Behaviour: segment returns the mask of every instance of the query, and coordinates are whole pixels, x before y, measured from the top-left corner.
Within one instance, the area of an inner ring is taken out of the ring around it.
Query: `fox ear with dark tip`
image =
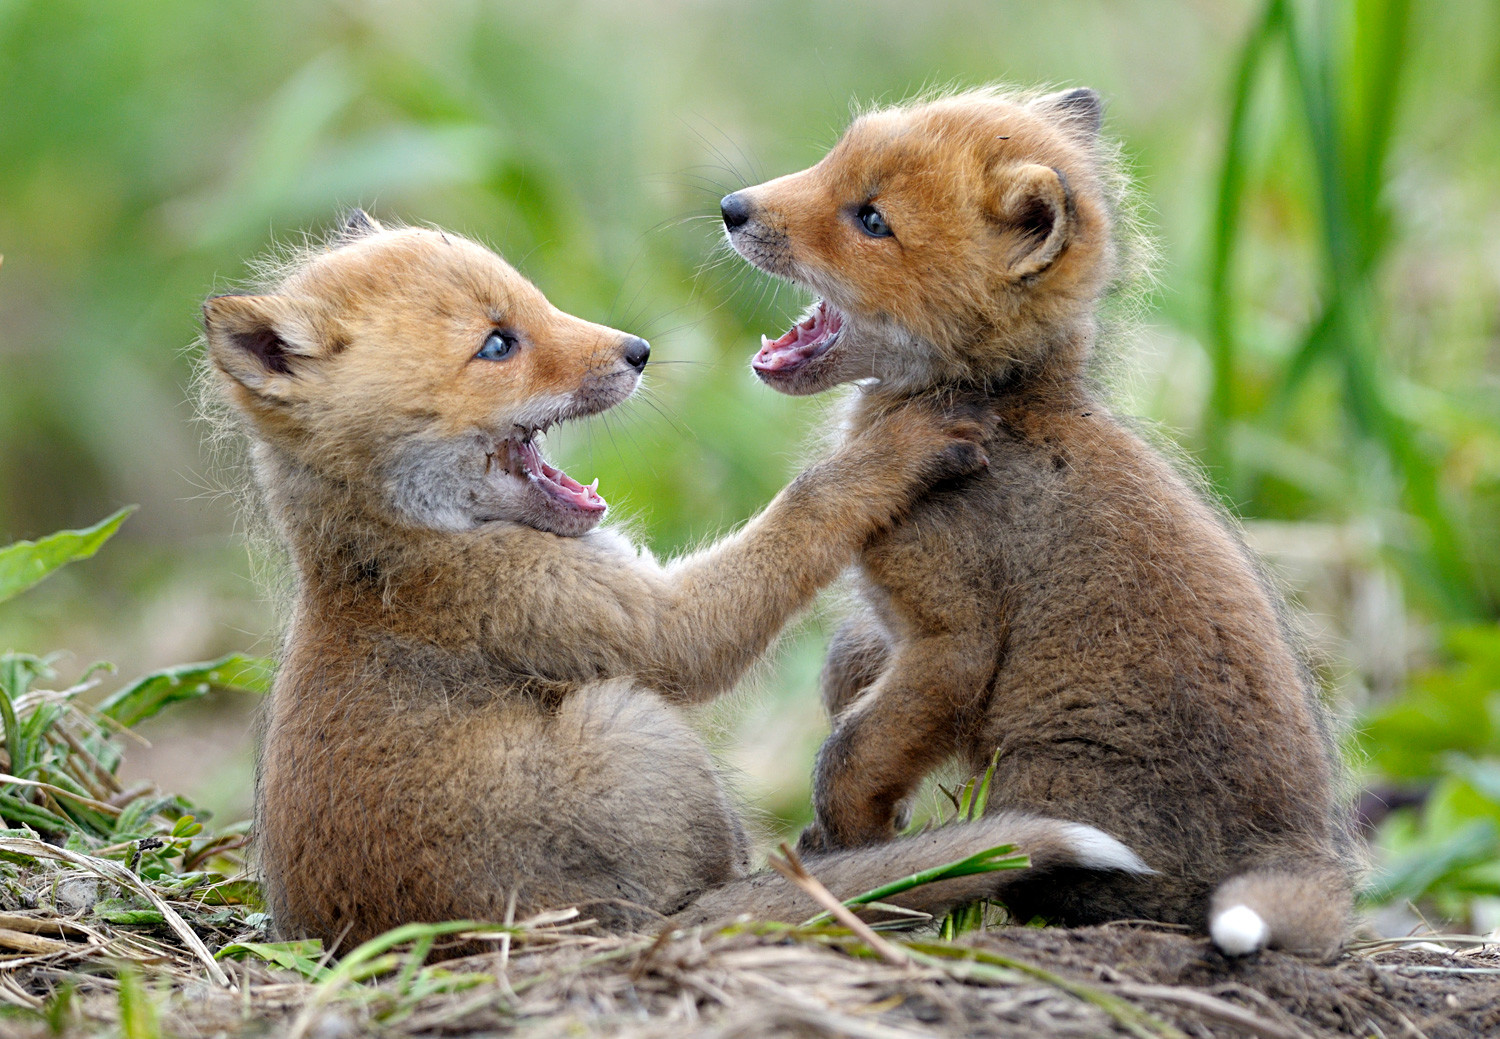
[[[1073,196],[1064,173],[1051,167],[1037,164],[1025,164],[1017,166],[1002,166],[994,171],[997,183],[990,216],[1002,237],[1001,256],[1011,277],[1020,280],[1037,276],[1050,268],[1067,247],[1073,236],[1076,217]]]
[[[382,225],[361,208],[355,207],[347,212],[335,237],[337,244],[347,244],[383,230]]]
[[[210,298],[202,305],[208,355],[214,366],[253,394],[272,401],[291,400],[308,369],[329,352],[310,309],[304,302],[283,296],[224,295]]]
[[[1103,100],[1097,92],[1089,88],[1076,88],[1040,97],[1034,102],[1035,106],[1051,113],[1055,121],[1079,136],[1091,139],[1097,137],[1102,126],[1103,110]]]

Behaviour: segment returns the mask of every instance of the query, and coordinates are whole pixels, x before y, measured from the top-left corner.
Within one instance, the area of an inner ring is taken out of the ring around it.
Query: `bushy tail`
[[[1068,866],[1136,873],[1152,873],[1136,853],[1106,833],[1088,825],[1014,812],[996,811],[974,822],[950,825],[885,844],[803,858],[805,867],[841,901],[905,876],[968,857],[986,849],[1010,843],[1029,857],[1033,868]],[[795,886],[771,871],[764,871],[708,891],[672,919],[683,925],[715,922],[746,913],[763,920],[796,923],[816,915],[822,908]],[[1030,870],[1004,870],[930,883],[890,897],[882,901],[938,917],[956,906],[986,898],[1003,898],[1004,887]]]
[[[1227,956],[1243,956],[1271,946],[1304,955],[1326,958],[1335,954],[1348,934],[1352,912],[1352,895],[1349,871],[1333,866],[1279,864],[1273,867],[1252,869],[1224,880],[1215,891],[1210,905],[1209,932],[1214,944]]]

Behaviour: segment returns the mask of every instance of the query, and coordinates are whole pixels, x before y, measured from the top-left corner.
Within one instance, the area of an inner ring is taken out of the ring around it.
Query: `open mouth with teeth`
[[[511,475],[525,480],[546,506],[570,520],[568,526],[585,524],[590,527],[601,518],[607,509],[606,500],[597,493],[597,479],[585,486],[547,462],[541,455],[535,438],[547,428],[529,429],[517,427],[516,434],[502,442],[505,450],[504,466]]]
[[[761,348],[752,361],[752,367],[762,378],[789,375],[803,368],[825,354],[835,345],[844,326],[843,314],[823,299],[819,299],[807,313],[783,335],[774,341],[763,336]]]

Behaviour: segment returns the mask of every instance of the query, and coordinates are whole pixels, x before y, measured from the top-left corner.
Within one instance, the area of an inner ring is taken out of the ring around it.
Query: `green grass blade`
[[[1417,441],[1417,432],[1391,406],[1371,278],[1385,245],[1387,221],[1380,206],[1380,183],[1391,136],[1410,21],[1410,0],[1367,0],[1359,5],[1354,45],[1346,60],[1359,89],[1346,91],[1354,100],[1341,106],[1339,85],[1351,76],[1339,77],[1329,5],[1314,7],[1308,17],[1300,7],[1291,7],[1280,27],[1313,154],[1319,197],[1322,260],[1325,270],[1324,313],[1294,354],[1276,394],[1276,413],[1284,414],[1290,398],[1316,359],[1327,357],[1339,366],[1345,412],[1358,436],[1380,447],[1401,478],[1403,506],[1421,525],[1427,538],[1403,569],[1450,620],[1482,616],[1485,607],[1468,546],[1442,492],[1435,462]]]
[[[983,815],[987,808],[989,793],[998,763],[1001,751],[998,747],[992,755],[990,762],[977,784],[972,787],[969,801],[967,817],[970,821]]]
[[[321,978],[313,995],[288,1032],[293,1039],[306,1035],[317,1011],[336,995],[343,987],[370,975],[373,970],[382,973],[402,962],[401,958],[389,955],[392,949],[408,942],[416,943],[428,950],[436,938],[463,933],[498,933],[516,930],[512,926],[463,920],[431,924],[417,923],[400,926],[368,940],[355,948],[342,958],[338,965]]]
[[[1351,130],[1347,161],[1353,174],[1351,197],[1355,205],[1371,217],[1365,244],[1367,262],[1382,250],[1389,224],[1379,202],[1384,168],[1393,134],[1394,119],[1407,63],[1406,59],[1411,32],[1411,0],[1356,0],[1354,7],[1354,44],[1350,58],[1350,85],[1346,92],[1359,109],[1350,116]]]
[[[214,661],[181,665],[144,676],[107,698],[98,708],[99,712],[128,727],[153,716],[172,703],[199,698],[213,689],[238,689],[263,694],[270,690],[272,666],[269,660],[240,654],[232,654]]]
[[[25,729],[15,711],[15,702],[27,693],[35,679],[49,677],[53,673],[45,660],[26,654],[7,653],[0,657],[0,719],[3,723],[10,773],[27,779],[35,764],[35,747],[27,738]]]
[[[407,998],[411,993],[413,983],[419,971],[426,962],[436,939],[433,934],[427,934],[416,940],[404,966],[394,985],[395,990],[401,998]]]
[[[1273,426],[1277,428],[1284,426],[1293,397],[1317,362],[1328,355],[1333,340],[1335,313],[1332,308],[1325,308],[1294,349],[1282,373],[1280,383],[1275,392],[1270,411]]]
[[[159,1039],[162,1035],[153,1003],[139,973],[133,968],[121,969],[118,975],[119,991],[120,1028],[124,1039]]]
[[[1030,864],[1027,855],[1015,853],[1014,845],[1000,845],[979,852],[966,858],[917,872],[845,900],[843,905],[853,908],[876,902],[929,883],[1002,870],[1026,868]],[[829,914],[820,913],[806,923],[810,926],[829,919]]]
[[[1270,0],[1241,50],[1219,179],[1209,267],[1208,323],[1213,371],[1205,427],[1207,462],[1222,486],[1233,482],[1233,463],[1227,435],[1236,415],[1235,386],[1238,348],[1231,281],[1233,261],[1240,240],[1240,214],[1245,187],[1245,174],[1250,146],[1249,108],[1256,81],[1272,40],[1281,30],[1286,18],[1285,0]]]
[[[92,556],[116,531],[136,506],[127,506],[91,527],[78,530],[65,530],[34,541],[19,541],[0,550],[0,602],[10,599],[40,582],[57,569],[71,562]]]

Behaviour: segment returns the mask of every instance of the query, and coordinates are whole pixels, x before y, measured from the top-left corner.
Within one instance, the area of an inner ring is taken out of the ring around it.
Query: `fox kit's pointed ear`
[[[1089,88],[1077,88],[1044,96],[1033,102],[1036,107],[1049,113],[1055,121],[1077,135],[1090,139],[1097,137],[1102,126],[1103,110],[1103,100],[1097,92]]]
[[[335,236],[337,244],[347,244],[367,236],[383,231],[382,225],[361,208],[356,207],[347,212]]]
[[[300,376],[305,375],[307,367],[329,352],[311,311],[303,302],[283,296],[224,295],[209,298],[203,306],[208,355],[215,366],[255,395],[274,400],[286,400],[294,394]]]
[[[1073,196],[1064,174],[1059,170],[1039,164],[1026,164],[1017,166],[1002,166],[993,172],[998,181],[992,217],[1004,239],[1002,254],[1010,275],[1017,280],[1033,277],[1048,269],[1065,250],[1073,235],[1076,218]]]

